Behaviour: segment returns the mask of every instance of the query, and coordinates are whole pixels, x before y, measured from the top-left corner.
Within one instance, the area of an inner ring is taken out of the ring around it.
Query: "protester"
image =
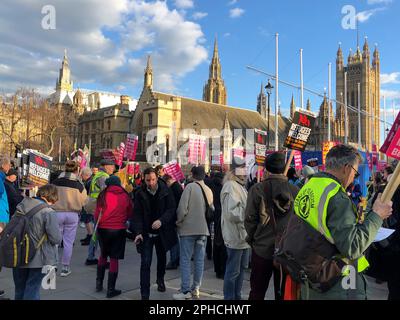
[[[42,280],[45,274],[42,271],[43,266],[55,266],[57,262],[57,247],[61,242],[62,237],[59,229],[57,215],[50,206],[56,203],[58,199],[58,193],[57,188],[53,185],[46,185],[39,188],[36,197],[32,199],[28,197],[24,198],[21,203],[18,204],[17,208],[18,214],[27,214],[38,205],[43,204],[49,205],[39,211],[32,217],[29,229],[29,235],[37,249],[35,256],[26,266],[13,268],[13,278],[15,286],[15,300],[40,300],[40,291]]]
[[[79,220],[79,213],[86,202],[87,196],[86,190],[78,178],[79,167],[77,162],[70,160],[65,163],[65,171],[54,181],[54,185],[57,187],[59,199],[53,208],[57,213],[58,222],[63,242],[63,253],[61,261],[63,266],[60,275],[63,277],[67,276],[71,274],[70,262],[71,260],[76,233]]]
[[[176,206],[178,204],[179,204],[183,191],[182,187],[178,181],[174,180],[171,176],[166,174],[163,178],[172,192],[174,196]],[[166,270],[170,270],[177,269],[179,265],[179,254],[180,256],[179,247],[179,242],[178,242],[171,248],[170,253],[170,260],[168,264],[166,266]]]
[[[284,295],[285,274],[278,269],[273,264],[273,256],[276,238],[282,234],[287,224],[290,217],[293,213],[293,201],[298,192],[298,188],[288,182],[288,178],[284,175],[285,163],[285,154],[276,152],[267,156],[265,164],[266,172],[266,179],[262,182],[255,185],[249,192],[246,208],[246,215],[244,224],[248,235],[247,241],[252,248],[250,284],[251,288],[249,300],[264,300],[272,274],[274,274],[274,291],[276,300],[282,300]]]
[[[296,185],[296,184],[299,179],[297,175],[296,170],[294,167],[290,167],[287,173],[288,181],[290,183],[294,185]]]
[[[356,207],[357,208],[358,208],[361,202],[362,193],[360,184],[356,182],[352,182],[346,189],[347,193]]]
[[[86,237],[80,240],[81,244],[81,245],[86,246],[90,244],[91,239],[93,232],[93,227],[94,221],[93,214],[88,214],[85,209],[86,208],[82,208],[80,220],[80,222],[84,223],[85,227],[86,227],[87,233]],[[91,182],[92,180],[92,169],[86,167],[84,168],[83,168],[80,174],[81,176],[82,183],[83,183],[87,193],[89,196]]]
[[[93,215],[97,204],[97,199],[101,191],[105,189],[106,187],[105,181],[114,173],[115,169],[115,162],[111,160],[103,159],[101,162],[101,168],[97,170],[97,166],[92,168],[92,178],[90,183],[87,206],[84,206],[86,213]],[[97,241],[89,241],[88,256],[85,262],[85,265],[98,265],[98,259],[96,259],[96,255]]]
[[[184,190],[177,210],[177,224],[180,243],[180,252],[181,288],[179,293],[173,295],[173,299],[178,300],[190,299],[193,297],[198,298],[200,294],[200,288],[203,275],[206,240],[208,235],[210,235],[205,214],[207,206],[206,201],[208,202],[208,206],[212,207],[213,203],[213,195],[211,189],[204,184],[205,172],[204,167],[198,166],[191,169],[192,178],[193,182],[187,185]],[[193,255],[194,267],[193,284],[190,286],[191,270],[191,259]]]
[[[214,225],[213,250],[213,256],[214,270],[218,279],[224,279],[225,271],[226,267],[227,253],[226,248],[222,234],[221,225],[221,216],[222,212],[221,197],[221,193],[223,185],[224,175],[222,172],[215,172],[211,178],[211,183],[210,187],[213,193],[213,197],[214,201],[213,204],[215,209],[214,214]]]
[[[10,157],[0,155],[0,234],[3,229],[4,229],[5,225],[9,222],[10,214],[8,201],[7,194],[5,187],[5,183],[6,175],[10,169],[11,167]]]
[[[315,172],[314,169],[307,165],[305,165],[302,169],[301,174],[302,172],[302,178],[297,180],[295,184],[295,186],[296,186],[300,189],[304,186]]]
[[[15,213],[16,207],[24,198],[20,192],[16,189],[15,184],[16,181],[18,176],[18,172],[14,169],[10,169],[7,174],[4,186],[5,184],[5,190],[6,190],[9,207],[10,218]]]
[[[0,155],[0,233],[2,232],[5,226],[9,221],[10,216],[9,207],[6,189],[5,188],[5,181],[6,175],[10,169],[11,165],[10,158],[6,156],[2,155]],[[0,297],[4,296],[4,291],[0,289]]]
[[[103,290],[103,284],[108,256],[110,259],[110,267],[108,276],[107,299],[121,294],[121,290],[114,289],[118,275],[118,260],[124,259],[127,221],[132,217],[133,207],[131,200],[127,192],[122,188],[120,179],[116,176],[111,176],[105,182],[107,187],[100,194],[98,198],[97,205],[94,216],[98,224],[97,231],[101,253],[97,268],[96,287],[96,291],[99,292]]]
[[[164,182],[159,181],[154,168],[147,168],[144,172],[144,183],[141,188],[135,195],[134,207],[135,211],[133,217],[131,225],[131,229],[136,235],[135,242],[141,255],[140,284],[140,288],[142,300],[148,300],[150,296],[150,279],[151,265],[153,253],[153,246],[155,246],[157,257],[157,290],[161,292],[166,292],[164,279],[166,264],[166,252],[172,248],[177,242],[177,238],[175,229],[176,215],[176,207],[173,194]]]
[[[359,223],[357,212],[351,200],[344,191],[358,175],[358,168],[363,159],[358,151],[353,147],[346,145],[337,145],[330,150],[326,157],[326,171],[314,175],[310,180],[300,191],[295,201],[295,214],[312,227],[303,229],[310,234],[310,239],[323,239],[315,243],[298,243],[298,254],[310,247],[321,248],[326,251],[328,247],[334,249],[343,260],[344,264],[351,263],[355,268],[355,288],[343,287],[341,278],[323,293],[319,292],[306,284],[302,284],[301,293],[302,299],[321,300],[363,299],[367,299],[367,283],[363,273],[368,266],[368,262],[364,256],[364,253],[374,240],[383,220],[391,215],[392,203],[382,203],[379,195],[371,210],[365,216],[363,223]],[[327,253],[317,251],[312,252],[321,264],[320,257]],[[312,234],[317,231],[325,238],[316,238]],[[313,261],[313,256],[307,256],[308,261]],[[301,265],[302,261],[295,261]]]
[[[244,226],[245,210],[247,199],[247,191],[245,188],[246,179],[247,177],[245,169],[244,172],[229,172],[226,177],[221,192],[221,203],[222,209],[221,226],[223,239],[226,246],[227,254],[226,271],[225,271],[223,292],[225,300],[242,300],[241,292],[244,276],[244,270],[248,264],[250,247],[246,241],[247,233]],[[244,168],[238,168],[239,170]]]
[[[383,174],[383,178],[384,182],[388,183],[388,177],[393,174],[393,167],[389,165],[384,168]]]

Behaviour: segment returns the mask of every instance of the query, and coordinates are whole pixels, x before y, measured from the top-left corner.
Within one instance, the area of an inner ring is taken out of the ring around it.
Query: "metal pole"
[[[301,95],[301,109],[304,109],[304,92],[303,75],[303,49],[300,49],[300,77]]]
[[[360,92],[360,83],[357,83],[358,93],[358,147],[361,148],[361,114],[361,109]]]
[[[331,141],[331,63],[329,63],[328,66],[328,141]]]
[[[60,135],[59,144],[59,164],[61,164],[61,150],[62,142],[62,138]]]
[[[275,151],[278,151],[278,131],[279,127],[278,118],[278,111],[279,93],[279,66],[279,60],[278,56],[279,52],[279,35],[277,32],[276,34],[276,80],[275,109]]]
[[[387,97],[383,96],[384,108],[384,140],[386,140],[386,134],[387,136],[386,130],[387,126],[386,119],[386,98]],[[387,162],[388,158],[386,154],[385,155],[386,160]]]
[[[268,111],[267,128],[267,150],[269,150],[270,144],[270,94],[271,93],[267,92],[268,98]]]
[[[392,109],[393,113],[393,125],[394,123],[396,118],[396,114],[395,109],[394,100],[392,100],[392,107],[393,111]]]
[[[344,75],[344,99],[345,111],[344,109],[345,115],[345,138],[344,140],[346,145],[348,142],[348,133],[349,135],[348,128],[348,116],[347,99],[347,72],[345,72]]]

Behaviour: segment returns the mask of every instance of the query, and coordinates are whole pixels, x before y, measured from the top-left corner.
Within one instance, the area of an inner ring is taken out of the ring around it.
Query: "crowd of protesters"
[[[107,268],[108,270],[106,297],[111,298],[122,294],[116,287],[120,260],[124,260],[127,238],[133,241],[141,258],[140,271],[140,292],[142,300],[150,300],[151,270],[154,246],[157,260],[155,280],[159,292],[166,292],[165,277],[167,270],[180,269],[180,290],[171,297],[176,300],[199,299],[206,257],[213,260],[215,277],[223,280],[222,292],[225,300],[264,300],[272,275],[276,300],[288,299],[288,284],[292,280],[286,270],[273,263],[277,242],[282,236],[292,217],[301,215],[301,208],[295,204],[306,190],[326,184],[336,186],[326,201],[322,234],[335,245],[338,253],[353,261],[361,261],[365,256],[369,261],[369,268],[360,272],[356,285],[362,284],[363,289],[352,295],[344,294],[337,285],[323,295],[309,289],[305,295],[304,286],[299,284],[295,299],[367,299],[365,273],[375,278],[378,283],[388,282],[389,299],[400,299],[400,188],[396,191],[391,202],[385,204],[379,199],[395,169],[389,165],[381,172],[375,172],[368,183],[367,202],[363,202],[360,182],[357,178],[361,156],[354,148],[342,145],[333,148],[328,154],[326,172],[318,172],[310,166],[304,166],[300,171],[290,168],[285,175],[286,158],[284,153],[275,152],[266,157],[264,175],[256,181],[250,181],[244,165],[228,170],[211,171],[207,176],[204,166],[194,166],[185,181],[176,181],[172,176],[165,173],[162,166],[148,167],[124,180],[112,161],[102,160],[99,166],[81,169],[76,161],[66,161],[64,170],[54,173],[49,184],[39,188],[35,196],[31,198],[21,193],[16,184],[18,173],[7,156],[0,156],[0,236],[15,215],[26,215],[36,207],[41,209],[32,218],[31,236],[38,249],[34,258],[24,266],[13,268],[15,299],[39,299],[43,265],[60,266],[60,276],[67,277],[73,272],[70,266],[79,223],[86,228],[87,236],[80,241],[82,246],[89,246],[85,265],[97,265],[96,277],[93,276],[93,290],[102,292]],[[397,230],[385,243],[372,243],[380,226]],[[242,293],[242,287],[247,269],[250,269],[250,294],[245,298]],[[207,218],[208,212],[212,212],[212,220]],[[309,217],[302,217],[313,226]]]

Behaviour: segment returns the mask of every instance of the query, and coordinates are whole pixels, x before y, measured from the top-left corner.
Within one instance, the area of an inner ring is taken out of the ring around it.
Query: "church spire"
[[[215,38],[213,55],[210,67],[209,68],[209,78],[207,83],[204,88],[203,93],[203,100],[206,101],[226,105],[226,90],[222,76],[221,67],[218,50],[217,38]]]
[[[306,109],[307,111],[311,111],[311,103],[309,98],[308,97]]]
[[[73,84],[70,78],[71,74],[70,67],[69,69],[69,64],[67,54],[67,49],[64,49],[64,55],[61,68],[59,70],[59,76],[57,80],[56,87],[56,91],[62,91],[60,90],[69,91],[67,92],[73,91]]]
[[[153,89],[153,73],[151,61],[151,57],[149,54],[147,58],[147,63],[144,76],[144,87],[147,88]]]
[[[295,111],[296,111],[296,108],[293,93],[292,96],[290,107],[290,115],[291,119],[293,119]]]

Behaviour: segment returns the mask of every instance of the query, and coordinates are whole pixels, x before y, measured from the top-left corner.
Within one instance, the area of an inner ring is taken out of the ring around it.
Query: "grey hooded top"
[[[34,216],[31,221],[31,231],[30,235],[35,246],[36,246],[45,233],[47,236],[47,241],[46,239],[37,251],[33,259],[28,265],[22,268],[41,268],[45,265],[55,265],[57,262],[58,250],[56,246],[60,244],[62,239],[58,224],[57,215],[55,211],[49,207],[41,210],[36,214]],[[33,208],[42,203],[41,200],[29,198],[25,198],[17,207],[17,211],[26,214]]]

